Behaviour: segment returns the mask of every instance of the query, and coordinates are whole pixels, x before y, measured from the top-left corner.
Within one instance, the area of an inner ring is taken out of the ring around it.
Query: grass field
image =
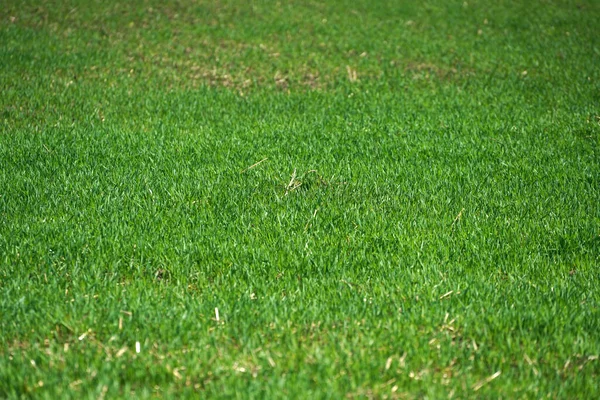
[[[598,398],[600,377],[600,5],[599,1],[280,1],[5,1],[0,3],[0,398],[353,398]]]

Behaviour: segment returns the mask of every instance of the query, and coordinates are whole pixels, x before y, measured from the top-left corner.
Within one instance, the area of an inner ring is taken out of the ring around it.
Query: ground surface
[[[341,2],[135,1],[3,1],[0,12],[0,397],[79,398],[149,397],[332,398],[437,398],[454,397],[598,398],[600,344],[600,4],[596,1],[345,1]]]

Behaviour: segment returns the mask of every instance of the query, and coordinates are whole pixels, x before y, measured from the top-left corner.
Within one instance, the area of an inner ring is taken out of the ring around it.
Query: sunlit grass
[[[366,398],[524,397],[593,398],[598,397],[600,212],[599,5],[595,2],[380,2],[150,2],[35,2],[7,2],[0,12],[0,397],[73,398],[123,397]]]

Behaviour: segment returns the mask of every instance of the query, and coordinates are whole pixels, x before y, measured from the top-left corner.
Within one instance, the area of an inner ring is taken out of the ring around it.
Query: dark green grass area
[[[272,2],[20,2],[7,1],[0,9],[0,398],[232,397],[237,398],[598,398],[600,365],[600,31],[600,6],[597,1],[475,2],[394,2],[390,1]]]

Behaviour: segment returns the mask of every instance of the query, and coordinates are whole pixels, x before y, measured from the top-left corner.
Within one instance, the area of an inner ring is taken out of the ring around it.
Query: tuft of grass
[[[595,1],[510,2],[270,1],[85,2],[49,1],[4,2],[0,15],[0,398],[245,397],[249,398],[598,397],[600,341],[598,268],[600,264],[600,47],[597,25],[600,9]]]

